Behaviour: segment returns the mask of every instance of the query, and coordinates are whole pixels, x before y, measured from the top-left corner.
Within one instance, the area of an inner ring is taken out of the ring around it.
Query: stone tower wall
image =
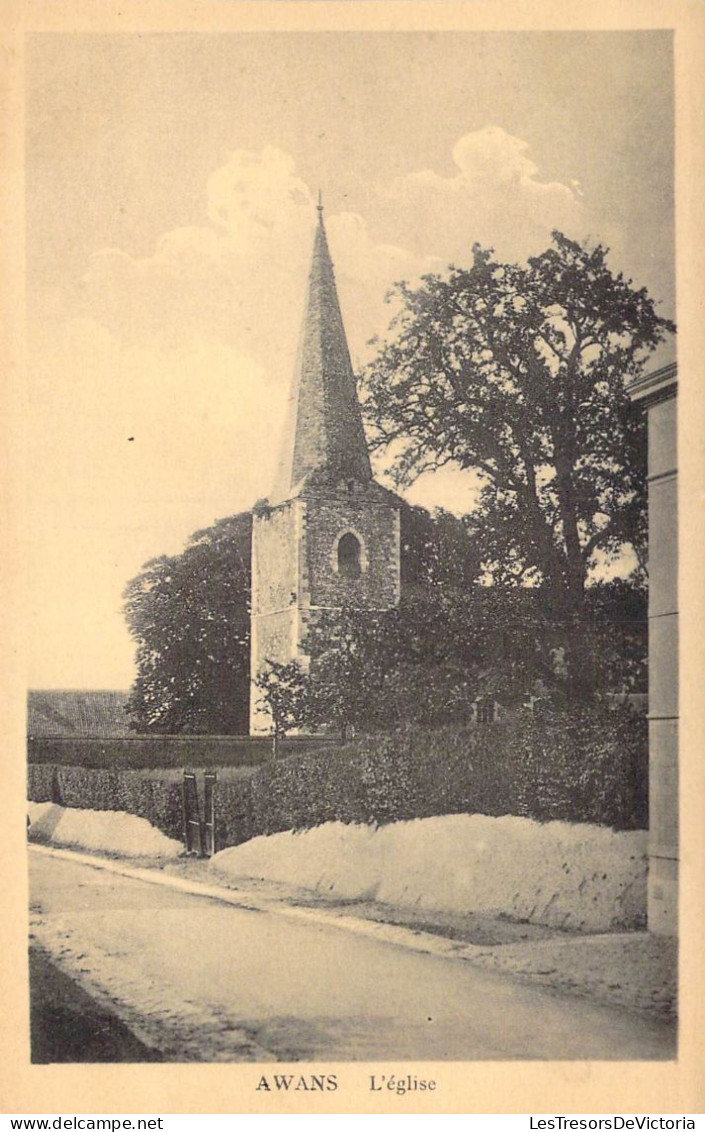
[[[400,595],[400,556],[399,511],[389,504],[368,501],[363,498],[358,502],[345,499],[317,499],[308,503],[305,518],[305,542],[307,573],[306,585],[310,606],[316,607],[338,608],[349,605],[371,610],[389,609],[398,603]],[[361,544],[361,576],[356,579],[346,579],[339,574],[337,564],[337,545],[341,537],[349,532],[356,536]]]
[[[285,663],[295,659],[306,665],[302,647],[315,609],[354,606],[368,610],[392,609],[400,600],[400,511],[391,503],[361,494],[357,499],[325,497],[292,500],[254,518],[252,550],[251,729],[254,733],[269,731],[269,717],[258,708],[259,693],[253,684],[267,660]],[[361,545],[361,575],[355,579],[343,578],[338,571],[337,544],[345,533],[355,534]]]
[[[293,500],[273,509],[254,516],[252,540],[252,614],[269,613],[287,608],[298,596],[298,563],[297,528],[301,504]]]
[[[299,589],[298,572],[301,504],[295,500],[254,517],[252,539],[251,679],[250,730],[255,733],[269,730],[269,717],[258,708],[259,693],[254,684],[258,674],[268,660],[285,663],[297,656],[299,633],[298,627]]]

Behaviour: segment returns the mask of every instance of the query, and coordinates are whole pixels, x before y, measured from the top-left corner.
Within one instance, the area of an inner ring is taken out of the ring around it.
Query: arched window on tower
[[[338,571],[341,577],[348,579],[355,579],[361,576],[361,546],[359,541],[353,533],[346,533],[340,538],[337,551],[338,565]]]

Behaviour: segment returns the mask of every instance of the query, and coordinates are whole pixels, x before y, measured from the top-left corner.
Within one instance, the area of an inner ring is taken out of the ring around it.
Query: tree
[[[429,274],[416,289],[398,284],[403,307],[391,324],[392,336],[363,373],[366,415],[374,430],[374,444],[397,452],[394,469],[399,484],[407,484],[424,471],[450,464],[478,472],[482,486],[478,511],[467,519],[486,568],[497,581],[545,586],[553,614],[568,621],[583,611],[587,575],[599,558],[614,559],[630,543],[642,558],[645,523],[645,431],[640,416],[632,412],[624,385],[642,369],[644,359],[674,325],[658,316],[647,293],[609,270],[605,247],[588,248],[554,232],[552,247],[523,265],[501,263],[477,244],[470,269],[451,267],[446,278]]]
[[[137,677],[127,705],[135,730],[145,731],[229,734],[249,731],[249,636],[251,515],[242,514],[221,520],[212,527],[194,533],[182,555],[152,559],[127,586],[124,595],[124,609],[130,631],[137,643]]]
[[[305,722],[312,728],[333,727],[340,733],[343,743],[355,729],[366,728],[374,720],[373,703],[374,691],[388,662],[386,655],[393,649],[390,614],[373,613],[352,607],[339,610],[320,610],[310,623],[303,647],[310,660],[305,705]]]
[[[481,573],[481,558],[477,543],[466,522],[442,508],[436,508],[432,513],[421,507],[402,502],[400,510],[401,582],[403,591],[416,586],[465,590],[477,581]]]
[[[589,587],[580,632],[572,643],[574,666],[569,665],[563,629],[546,613],[541,591],[535,587],[472,586],[465,592],[450,588],[415,587],[405,594],[399,607],[382,613],[353,608],[321,613],[311,627],[305,644],[310,656],[302,721],[308,728],[335,728],[345,740],[352,731],[402,730],[411,724],[430,726],[468,722],[473,716],[473,704],[484,695],[518,707],[531,692],[559,706],[567,701],[591,701],[608,693],[645,691],[646,625],[645,592],[628,582],[613,582]]]
[[[598,694],[626,692],[645,693],[648,689],[647,659],[648,655],[648,592],[646,586],[634,584],[632,580],[615,579],[589,587],[586,596],[586,617],[584,623],[585,648],[591,652],[590,661]]]
[[[466,591],[416,587],[404,597],[399,607],[381,613],[352,608],[317,613],[304,644],[310,659],[303,720],[307,727],[334,727],[345,740],[352,730],[364,731],[402,729],[412,723],[433,725],[470,720],[474,699],[487,692],[519,699],[540,680],[556,682],[550,663],[546,662],[546,629],[537,610],[538,591],[475,586]]]
[[[304,672],[297,661],[292,661],[285,664],[267,660],[266,667],[258,673],[255,683],[261,694],[259,704],[264,707],[270,716],[274,759],[278,756],[281,741],[289,731],[301,724],[306,717],[305,707],[307,691],[307,683]]]

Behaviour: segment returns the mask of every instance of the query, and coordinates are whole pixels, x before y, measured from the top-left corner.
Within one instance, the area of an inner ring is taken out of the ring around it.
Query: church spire
[[[273,503],[296,495],[307,484],[336,484],[341,481],[369,482],[373,477],[363,428],[361,411],[336,289],[335,278],[324,225],[320,190],[317,208],[318,217],[304,318],[291,396],[284,444]]]

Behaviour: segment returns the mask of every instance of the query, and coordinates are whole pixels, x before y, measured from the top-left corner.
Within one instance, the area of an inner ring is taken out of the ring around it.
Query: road
[[[31,1059],[34,1064],[86,1061],[94,1062],[141,1061],[160,1061],[161,1057],[158,1052],[142,1044],[112,1010],[100,1006],[76,982],[65,975],[42,950],[32,947],[29,958],[31,999]]]
[[[316,922],[294,921],[274,913],[238,907],[43,854],[29,853],[34,942],[103,1009],[114,1013],[140,1041],[169,1061],[270,1061],[582,1059],[589,1060],[665,1059],[675,1056],[673,1029],[667,1025],[579,999],[571,999],[475,968],[459,959],[425,954]]]

